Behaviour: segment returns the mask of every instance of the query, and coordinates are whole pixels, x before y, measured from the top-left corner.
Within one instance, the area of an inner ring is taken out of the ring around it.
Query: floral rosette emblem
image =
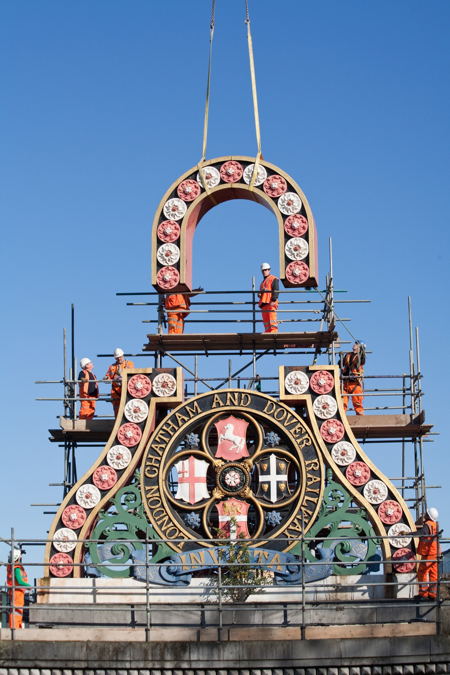
[[[287,184],[285,179],[279,175],[275,174],[270,176],[264,181],[263,188],[264,192],[270,197],[275,198],[280,196],[287,191]]]
[[[201,169],[201,178],[200,175],[200,171],[197,175],[197,181],[200,187],[204,187],[203,183],[210,189],[216,187],[220,182],[220,173],[215,167],[211,166],[206,166]]]
[[[193,201],[200,195],[201,189],[198,183],[191,179],[184,180],[178,187],[177,190],[178,197],[186,202],[190,202]]]
[[[184,216],[187,210],[186,203],[182,200],[178,198],[172,198],[167,201],[164,206],[163,209],[164,214],[167,219],[176,221],[181,220]]]
[[[292,215],[297,213],[301,210],[302,206],[301,200],[296,193],[290,192],[286,192],[282,195],[281,195],[278,201],[278,207],[283,215]]]
[[[289,394],[303,394],[307,392],[309,388],[309,377],[302,371],[297,370],[289,372],[285,379],[285,387]]]
[[[220,176],[223,181],[229,183],[234,183],[240,181],[242,177],[243,173],[243,167],[239,162],[232,160],[226,162],[221,166],[220,171]]]
[[[165,220],[158,225],[157,232],[158,238],[162,241],[168,243],[172,243],[179,239],[181,231],[179,224],[175,221],[171,220]]]
[[[160,373],[154,378],[153,383],[153,390],[157,397],[169,396],[173,396],[176,391],[176,381],[174,377],[170,374],[166,373]]]
[[[267,172],[264,166],[258,164],[258,167],[254,183],[255,186],[259,186],[266,180],[267,176]],[[252,179],[255,165],[251,164],[245,168],[243,176],[246,184],[250,184]]]
[[[180,257],[180,249],[176,244],[172,243],[165,243],[158,248],[157,253],[157,259],[160,264],[170,266],[175,264],[179,261]]]

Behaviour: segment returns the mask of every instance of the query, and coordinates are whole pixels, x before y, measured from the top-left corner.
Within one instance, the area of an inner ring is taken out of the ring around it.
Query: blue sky
[[[37,387],[33,381],[62,377],[62,329],[69,326],[71,301],[76,304],[78,357],[110,352],[118,345],[138,353],[145,339],[148,310],[127,307],[116,291],[150,291],[150,229],[154,211],[169,184],[200,159],[211,3],[204,0],[181,2],[82,0],[72,3],[53,0],[2,2],[0,13],[2,104],[0,110],[2,145],[0,172],[2,238],[3,378],[3,447],[0,536],[7,536],[12,525],[20,537],[44,537],[50,520],[29,503],[59,501],[59,490],[46,484],[61,481],[62,455],[46,438],[61,411],[57,403],[35,402],[35,396],[60,396],[57,386]],[[428,483],[444,487],[428,500],[440,508],[442,526],[450,528],[448,500],[448,337],[449,329],[447,288],[449,201],[449,3],[445,0],[379,0],[375,2],[320,0],[316,2],[253,0],[251,10],[264,158],[291,174],[308,197],[318,227],[321,288],[327,271],[328,237],[333,237],[336,288],[348,290],[348,298],[371,299],[371,304],[342,306],[341,314],[352,318],[351,331],[371,349],[367,374],[401,373],[408,369],[407,295],[413,296],[414,323],[419,326],[427,419],[441,435],[425,447]],[[244,19],[244,2],[217,0],[208,157],[256,153]],[[195,244],[195,282],[209,288],[248,289],[262,259],[276,259],[274,218],[253,203],[228,203],[211,211],[201,222]],[[399,446],[369,446],[373,461],[390,475],[399,475]],[[79,450],[80,468],[91,464],[95,451]],[[97,375],[105,373],[109,360],[95,358]],[[211,359],[202,365],[204,375],[218,372]],[[263,372],[273,375],[276,363],[268,361]],[[139,364],[151,366],[151,359],[139,359]]]

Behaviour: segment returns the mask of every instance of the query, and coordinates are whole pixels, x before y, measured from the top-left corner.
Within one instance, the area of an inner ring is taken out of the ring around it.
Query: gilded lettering
[[[259,551],[255,551],[255,562],[260,563],[262,563],[270,559],[270,552],[265,550],[257,550]]]
[[[305,446],[313,444],[310,438],[311,437],[306,436],[299,440],[297,440],[297,443],[299,450],[302,450]]]
[[[204,551],[198,551],[196,552],[192,552],[189,554],[190,558],[190,561],[192,566],[196,565],[198,566],[205,565],[205,556]]]
[[[200,414],[201,412],[200,408],[196,400],[192,405],[192,407],[190,406],[186,406],[185,411],[189,414],[189,418],[191,418],[197,414]]]
[[[297,423],[296,426],[291,429],[291,432],[294,437],[299,436],[303,431],[304,433],[304,428],[302,424],[301,423]]]
[[[163,531],[163,534],[167,528],[171,525],[171,521],[168,515],[161,509],[162,513],[161,517],[159,517],[159,519],[155,517],[155,522],[160,526],[162,531]]]
[[[148,455],[145,462],[146,466],[154,466],[159,467],[161,461],[159,457],[155,457],[152,455]]]
[[[158,493],[158,486],[149,486],[151,487],[145,486],[144,485],[146,494],[145,493],[146,499],[148,499],[157,493]]]
[[[180,537],[180,533],[178,529],[175,526],[171,525],[164,534],[165,534],[168,539],[175,539]]]
[[[275,409],[275,403],[272,401],[268,400],[264,409],[263,412],[269,415],[271,415]]]
[[[287,532],[288,536],[291,537],[298,536],[298,533],[301,533],[303,529],[301,520],[297,515],[294,520],[290,525]],[[292,535],[290,531],[291,530],[293,531]]]
[[[309,486],[316,482],[320,481],[320,477],[313,474],[309,474],[309,472],[306,477],[306,481],[307,483],[308,489],[310,489]],[[311,488],[312,491],[316,491],[316,489],[313,489]]]
[[[227,392],[226,397],[226,404],[227,406],[232,405],[239,405],[239,392]]]
[[[290,413],[288,413],[287,416],[286,420],[284,421],[284,425],[286,428],[297,421],[294,416]]]
[[[166,446],[165,444],[157,443],[153,442],[151,446],[151,450],[154,450],[157,454],[161,456],[162,455],[164,451]]]
[[[179,426],[181,427],[184,423],[188,421],[189,418],[185,416],[179,412],[177,412],[176,415],[177,421]]]
[[[318,460],[316,459],[312,459],[314,460],[309,460],[305,462],[306,468],[308,472],[311,471],[318,470],[320,469],[320,465]]]
[[[161,429],[172,435],[178,430],[178,426],[169,418],[165,423]]]
[[[213,401],[211,407],[213,408],[220,407],[224,406],[224,403],[220,396],[216,394],[214,394]]]
[[[156,466],[150,467],[152,466],[149,466],[144,469],[144,473],[145,477],[150,479],[155,478],[158,474],[158,469]]]
[[[159,496],[155,496],[147,500],[148,507],[151,509],[154,509],[161,506],[161,500]]]
[[[251,397],[250,395],[246,393],[242,393],[241,398],[240,405],[244,407],[246,407],[250,405],[251,401]]]
[[[217,550],[212,548],[213,549],[209,549],[208,552],[214,564],[218,564],[219,561],[218,560]]]
[[[280,407],[278,407],[275,412],[274,414],[274,418],[278,421],[282,421],[286,416],[287,412],[286,410]]]
[[[275,553],[271,561],[271,568],[275,563],[277,571],[281,571],[283,568],[280,557],[279,553]]]

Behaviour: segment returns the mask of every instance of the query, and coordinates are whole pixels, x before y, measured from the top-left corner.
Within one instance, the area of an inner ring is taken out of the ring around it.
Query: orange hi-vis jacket
[[[417,551],[421,556],[427,557],[433,559],[437,559],[439,553],[438,530],[438,526],[437,522],[428,519],[423,526],[428,528],[429,536],[421,536],[420,539]]]
[[[165,308],[168,310],[185,310],[189,309],[190,305],[189,295],[179,294],[168,294],[165,299]]]
[[[129,369],[134,367],[134,362],[125,360],[123,363],[114,363],[109,367],[104,379],[112,380],[112,384],[111,393],[112,398],[120,398],[122,386],[120,381],[115,380],[116,375],[121,375],[124,369]]]
[[[278,280],[276,276],[272,275],[268,275],[261,283],[260,287],[259,300],[259,307],[270,304],[275,307],[279,306],[278,305],[278,295],[277,288],[273,289],[273,281]]]
[[[19,569],[24,582],[28,584],[28,578],[24,567],[19,563],[10,564],[7,565],[7,586],[12,587],[13,585],[13,575],[16,569]],[[21,587],[16,581],[14,585],[16,589]]]

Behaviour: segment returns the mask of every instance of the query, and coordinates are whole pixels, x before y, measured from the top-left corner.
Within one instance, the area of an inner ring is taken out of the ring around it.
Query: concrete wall
[[[380,675],[420,675],[450,672],[450,639],[445,636],[428,636],[409,638],[392,638],[364,640],[356,639],[295,641],[252,641],[187,643],[183,642],[149,643],[117,642],[102,643],[86,641],[74,642],[36,642],[19,640],[0,643],[0,675]]]

